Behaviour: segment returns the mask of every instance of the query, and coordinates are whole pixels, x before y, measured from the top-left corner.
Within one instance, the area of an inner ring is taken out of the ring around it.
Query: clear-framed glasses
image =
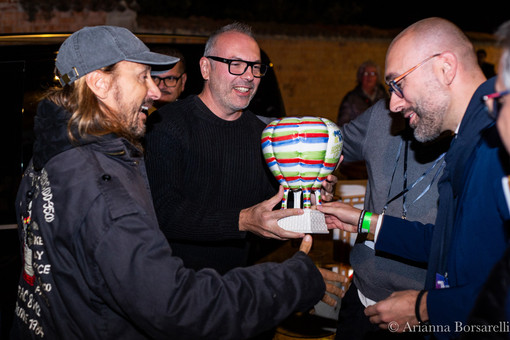
[[[184,73],[177,77],[173,76],[171,76],[162,78],[157,76],[152,76],[152,78],[157,87],[158,86],[159,86],[161,82],[162,81],[163,81],[166,87],[174,87],[178,84],[177,83],[182,77]]]
[[[257,62],[253,62],[241,60],[229,59],[224,58],[215,56],[207,56],[205,57],[215,61],[224,63],[228,64],[228,70],[230,74],[238,76],[243,75],[249,67],[251,67],[253,76],[257,78],[260,78],[264,76],[269,68],[272,67],[272,64],[268,65],[261,63]]]
[[[366,71],[361,74],[366,77],[371,76],[373,77],[378,75],[377,72],[373,71],[370,72]]]
[[[504,91],[497,92],[483,96],[482,98],[487,108],[489,115],[493,118],[497,118],[502,101],[502,98],[507,95],[510,94],[510,90],[502,90]]]
[[[390,93],[394,93],[400,98],[404,98],[404,94],[402,88],[397,84],[400,82],[407,76],[414,71],[431,59],[440,55],[442,53],[438,53],[428,57],[416,65],[387,83],[388,84]]]

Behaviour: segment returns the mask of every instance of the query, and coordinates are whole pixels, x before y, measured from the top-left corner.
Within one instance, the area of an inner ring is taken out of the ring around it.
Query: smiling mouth
[[[237,86],[235,87],[234,88],[234,89],[240,92],[245,93],[249,92],[251,89],[252,88],[241,86]]]
[[[149,107],[145,105],[142,105],[140,109],[140,112],[145,113],[143,114],[148,115],[148,113]]]

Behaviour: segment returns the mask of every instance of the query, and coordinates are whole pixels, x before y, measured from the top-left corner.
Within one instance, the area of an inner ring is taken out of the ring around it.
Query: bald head
[[[434,17],[421,20],[415,23],[404,30],[393,40],[388,49],[387,56],[397,53],[401,58],[406,59],[421,60],[437,53],[450,52],[454,54],[458,60],[459,64],[465,67],[475,67],[477,63],[476,55],[472,44],[464,33],[455,25],[451,22],[441,18]]]
[[[390,109],[395,112],[402,112],[405,118],[409,118],[411,127],[415,128],[415,137],[421,141],[428,141],[437,137],[441,132],[449,130],[455,131],[460,123],[472,96],[480,84],[486,80],[479,66],[473,46],[465,34],[455,25],[447,20],[435,17],[418,21],[401,32],[390,44],[386,57],[385,79],[387,83],[393,82],[393,88],[398,87],[398,93],[392,93],[390,101]]]

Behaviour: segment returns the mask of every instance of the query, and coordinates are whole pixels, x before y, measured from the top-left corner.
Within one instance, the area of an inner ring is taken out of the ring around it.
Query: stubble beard
[[[432,86],[430,93],[434,94],[426,97],[424,101],[417,102],[416,106],[413,110],[418,117],[417,122],[411,126],[414,130],[414,135],[417,141],[422,142],[422,143],[431,141],[439,137],[443,129],[443,125],[448,107],[449,99],[445,93],[440,91],[439,89]]]
[[[123,98],[120,89],[116,86],[115,88],[114,97],[118,104],[119,105],[116,106],[120,108],[120,112],[117,113],[118,118],[120,119],[120,123],[124,128],[125,137],[134,142],[138,141],[144,137],[146,128],[144,123],[141,120],[140,115],[144,113],[140,112],[142,105],[136,107],[136,105],[131,103],[127,104],[123,104],[126,102]]]
[[[248,107],[256,92],[252,90],[248,99],[245,104],[236,104],[238,98],[233,92],[233,88],[231,84],[225,85],[210,79],[209,84],[212,93],[220,94],[218,97],[223,107],[228,109],[232,113],[244,110]]]

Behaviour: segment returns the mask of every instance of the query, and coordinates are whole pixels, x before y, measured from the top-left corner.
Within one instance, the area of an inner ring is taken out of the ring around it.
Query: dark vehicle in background
[[[54,64],[59,46],[70,33],[51,34],[0,35],[0,73],[2,80],[0,93],[2,105],[2,122],[0,126],[0,153],[2,157],[0,164],[0,269],[2,276],[0,283],[0,339],[6,338],[13,318],[18,277],[20,270],[19,245],[16,227],[15,201],[18,185],[22,175],[32,156],[33,132],[33,122],[38,102],[46,89],[60,84],[54,76]],[[179,49],[185,57],[188,77],[186,88],[181,97],[198,93],[202,90],[203,82],[199,68],[199,59],[203,54],[206,37],[156,34],[137,34],[151,49],[162,45]],[[271,67],[266,75],[262,80],[258,91],[251,103],[249,109],[260,116],[269,117],[285,117],[285,110],[274,71]],[[262,62],[270,64],[268,56],[262,51]]]

